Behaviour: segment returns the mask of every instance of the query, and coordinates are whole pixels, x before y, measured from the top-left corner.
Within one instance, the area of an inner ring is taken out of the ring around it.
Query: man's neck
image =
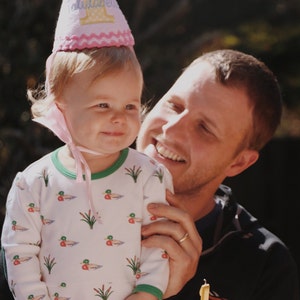
[[[176,193],[176,196],[180,198],[180,208],[186,211],[191,215],[195,222],[205,216],[213,210],[216,204],[214,198],[215,190],[217,189],[204,189],[204,188],[196,192],[190,193]]]

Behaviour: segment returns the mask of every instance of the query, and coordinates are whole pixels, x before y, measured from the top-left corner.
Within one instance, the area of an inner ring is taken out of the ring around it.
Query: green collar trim
[[[114,164],[105,170],[92,174],[91,178],[92,180],[99,179],[109,176],[121,167],[128,156],[129,150],[129,148],[124,148],[126,149],[121,150],[120,154],[118,158]],[[51,158],[54,165],[59,172],[65,176],[72,179],[76,179],[76,173],[70,171],[63,166],[58,157],[58,154],[61,148],[59,148],[52,152]]]

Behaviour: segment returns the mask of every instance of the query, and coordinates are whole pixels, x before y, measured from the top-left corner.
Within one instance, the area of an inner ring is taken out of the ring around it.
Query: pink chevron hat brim
[[[54,41],[53,52],[80,50],[88,48],[97,48],[113,46],[119,47],[122,46],[134,46],[134,39],[128,24],[118,4],[115,0],[63,0],[62,3],[56,28]]]

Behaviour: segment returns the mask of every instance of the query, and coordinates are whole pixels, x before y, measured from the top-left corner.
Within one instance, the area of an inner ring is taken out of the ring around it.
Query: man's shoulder
[[[270,250],[275,246],[281,248],[286,248],[284,242],[276,235],[265,227],[251,214],[241,205],[237,204],[239,212],[237,219],[239,223],[240,228],[239,233],[240,238],[246,241],[249,241],[249,244],[258,245],[260,250],[266,251]]]
[[[227,244],[237,244],[242,251],[247,251],[254,256],[257,256],[257,251],[263,255],[268,255],[269,253],[278,251],[283,252],[289,252],[286,246],[281,239],[272,232],[263,226],[256,217],[253,216],[247,209],[237,202],[235,200],[229,187],[221,185],[215,200],[222,206],[222,210],[219,219],[222,219],[222,224],[218,234],[219,237],[218,242],[219,246],[226,247]]]
[[[241,205],[234,201],[229,202],[231,203],[224,205],[222,215],[223,219],[222,232],[218,241],[215,245],[213,251],[219,251],[224,254],[228,252],[229,254],[233,249],[237,249],[236,254],[236,258],[239,259],[247,258],[247,261],[254,264],[253,267],[258,266],[259,262],[260,262],[280,256],[284,256],[289,260],[291,260],[291,255],[289,250],[282,240],[272,232],[260,224],[259,220],[250,213]]]
[[[256,257],[258,252],[262,255],[270,255],[270,253],[279,252],[284,253],[284,252],[288,253],[289,251],[283,241],[275,234],[262,225],[259,221],[242,206],[237,203],[237,214],[234,221],[236,225],[237,229],[232,238],[234,242],[239,243],[240,247],[244,246],[245,250],[250,253],[255,253]]]
[[[240,205],[236,203],[235,209],[231,207],[236,214],[231,220],[231,224],[226,223],[227,229],[223,228],[223,235],[217,243],[212,249],[202,256],[199,266],[198,283],[201,278],[205,278],[210,281],[212,288],[217,294],[222,295],[224,299],[279,299],[285,293],[288,295],[296,294],[298,281],[296,264],[289,250],[279,237],[264,227],[244,208]],[[230,278],[230,283],[225,287],[223,283],[225,278]],[[288,299],[299,299],[292,296]],[[267,287],[271,287],[273,292]],[[290,287],[287,293],[287,287]]]
[[[260,224],[258,220],[251,215],[245,208],[238,204],[237,203],[239,212],[238,220],[240,228],[230,237],[222,243],[221,243],[219,251],[229,254],[232,249],[236,249],[235,254],[235,258],[236,262],[233,265],[233,270],[237,268],[239,270],[241,266],[251,274],[251,277],[260,276],[264,277],[267,273],[269,278],[273,277],[279,272],[288,276],[295,277],[290,279],[292,280],[297,277],[297,269],[295,261],[290,251],[283,241],[275,234]]]

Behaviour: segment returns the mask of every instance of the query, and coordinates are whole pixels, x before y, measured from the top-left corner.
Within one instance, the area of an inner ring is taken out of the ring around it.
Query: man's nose
[[[166,122],[162,127],[163,132],[167,135],[170,136],[174,135],[174,136],[178,137],[186,135],[188,130],[188,111],[185,111],[175,115],[169,116],[169,117],[166,121]]]

